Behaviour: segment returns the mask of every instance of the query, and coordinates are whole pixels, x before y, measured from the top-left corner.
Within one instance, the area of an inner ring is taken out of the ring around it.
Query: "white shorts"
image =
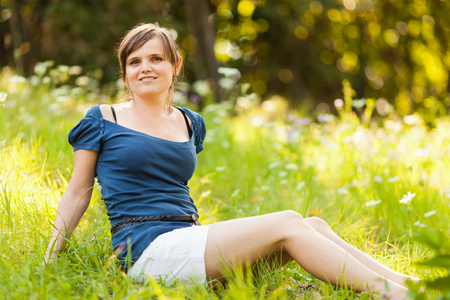
[[[130,277],[139,281],[143,281],[147,276],[151,276],[157,280],[165,283],[170,284],[175,280],[180,280],[186,283],[200,284],[205,285],[206,281],[205,259],[204,259],[207,237],[210,225],[204,225],[200,226],[193,226],[174,230],[158,236],[146,249],[134,265],[129,269],[128,274]]]

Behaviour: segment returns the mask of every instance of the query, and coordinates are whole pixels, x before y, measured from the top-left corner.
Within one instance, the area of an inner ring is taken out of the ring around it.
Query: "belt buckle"
[[[196,214],[192,214],[191,216],[194,224],[197,225],[201,225],[201,223],[197,220],[199,220]]]

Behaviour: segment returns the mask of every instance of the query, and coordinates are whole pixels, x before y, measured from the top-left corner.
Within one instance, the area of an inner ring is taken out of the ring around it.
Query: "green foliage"
[[[411,284],[411,289],[414,293],[415,299],[425,299],[425,294],[422,289],[425,287],[439,291],[439,295],[438,299],[450,299],[450,278],[449,274],[450,270],[450,237],[446,233],[439,230],[427,230],[420,233],[413,235],[413,239],[425,245],[433,250],[433,256],[418,263],[419,265],[436,269],[445,270],[445,274],[437,278],[429,278],[418,284]]]
[[[216,45],[228,45],[229,51],[217,56],[223,61],[242,70],[244,80],[250,83],[257,94],[275,93],[284,95],[296,102],[312,99],[316,104],[320,102],[330,103],[334,99],[340,97],[339,90],[341,80],[349,79],[361,98],[379,98],[392,99],[400,115],[406,115],[418,110],[423,115],[433,119],[432,115],[444,115],[448,110],[450,98],[447,90],[449,66],[447,45],[450,39],[450,25],[447,16],[450,10],[449,4],[441,2],[406,2],[378,1],[371,3],[352,1],[262,1],[258,2],[244,1],[230,1],[225,3],[216,1],[218,20]],[[240,51],[233,51],[234,47]]]
[[[437,119],[435,128],[428,129],[418,115],[401,118],[391,116],[365,123],[355,116],[348,118],[311,119],[298,110],[291,111],[284,98],[277,96],[260,103],[258,97],[235,85],[230,91],[236,100],[206,106],[202,112],[208,127],[205,149],[198,157],[198,170],[189,183],[192,195],[198,206],[203,224],[288,209],[293,209],[307,216],[321,216],[346,240],[395,270],[424,278],[444,278],[442,268],[425,268],[414,265],[413,261],[430,255],[432,251],[411,240],[409,235],[425,223],[416,221],[415,211],[432,228],[448,233],[450,228],[446,218],[449,214],[450,178],[447,174],[450,164],[446,150],[450,148],[449,119]],[[254,275],[237,268],[230,268],[229,285],[215,289],[176,283],[169,285],[150,280],[142,283],[133,282],[121,270],[111,252],[109,226],[104,206],[96,189],[89,208],[73,235],[59,261],[45,267],[41,265],[60,196],[64,192],[72,170],[72,150],[67,142],[67,134],[89,107],[100,102],[110,103],[116,91],[102,91],[96,86],[76,84],[88,80],[81,74],[72,74],[71,68],[44,62],[36,66],[37,76],[26,78],[4,72],[0,77],[0,268],[0,298],[17,299],[155,299],[166,297],[172,299],[238,299],[271,298],[276,299],[297,298],[368,299],[368,294],[358,294],[317,281],[293,262],[280,269],[264,260],[252,268]],[[410,205],[403,205],[398,202],[409,190],[415,193],[413,212]],[[422,296],[434,300],[440,292],[426,286]],[[188,102],[180,95],[180,101]]]
[[[177,0],[166,1],[144,0],[131,4],[127,1],[114,0],[92,1],[48,1],[36,0],[22,1],[4,0],[0,9],[0,66],[10,66],[21,74],[32,75],[36,61],[53,60],[59,65],[80,65],[89,76],[104,84],[116,81],[119,77],[114,48],[125,32],[140,22],[158,22],[173,29],[184,60],[189,98],[195,101],[200,95],[205,102],[216,100],[220,94],[217,90],[221,86],[222,93],[227,93],[227,87],[222,87],[217,70],[220,65],[241,70],[240,83],[246,83],[254,93],[265,98],[275,94],[283,96],[296,105],[308,103],[315,109],[318,104],[326,103],[330,112],[332,102],[341,96],[340,89],[342,80],[348,80],[356,92],[353,98],[384,100],[394,105],[400,117],[418,112],[428,124],[433,125],[436,117],[446,116],[450,107],[450,97],[448,89],[450,62],[450,17],[450,3],[446,1],[347,1],[329,0],[285,1],[213,0],[209,1]],[[197,81],[204,82],[214,92],[205,97],[196,91]],[[385,116],[386,110],[365,106],[372,112]]]

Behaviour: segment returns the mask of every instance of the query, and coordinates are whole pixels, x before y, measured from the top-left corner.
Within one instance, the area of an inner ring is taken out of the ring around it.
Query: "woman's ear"
[[[178,56],[178,61],[174,71],[174,76],[177,76],[180,72],[182,67],[183,61],[182,57],[179,54]]]

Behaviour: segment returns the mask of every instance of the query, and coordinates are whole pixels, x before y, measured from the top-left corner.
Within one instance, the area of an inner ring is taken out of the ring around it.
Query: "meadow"
[[[419,266],[417,262],[434,255],[431,249],[413,239],[413,235],[430,228],[449,234],[450,166],[450,122],[448,118],[436,119],[433,128],[426,126],[419,115],[399,116],[394,113],[384,117],[359,118],[351,112],[347,102],[339,115],[309,116],[300,109],[291,110],[283,99],[274,97],[261,103],[250,96],[243,95],[218,104],[207,105],[201,112],[206,121],[208,130],[204,151],[199,154],[197,171],[189,184],[203,224],[290,209],[307,216],[318,216],[325,219],[341,237],[395,270],[424,278],[435,278],[447,275],[445,268]],[[81,75],[81,71],[74,67],[59,66],[49,70],[41,64],[36,70],[36,75],[29,78],[17,76],[10,70],[4,68],[0,80],[0,299],[200,299],[370,299],[367,293],[358,294],[344,288],[337,288],[316,280],[294,263],[273,270],[263,261],[253,268],[260,271],[255,277],[236,268],[229,271],[227,285],[214,289],[177,283],[169,285],[151,280],[144,283],[133,282],[120,269],[112,253],[108,220],[97,187],[89,208],[58,261],[46,266],[42,264],[58,203],[71,175],[73,154],[67,139],[68,132],[90,107],[98,103],[112,103],[119,95],[100,89],[93,79]],[[413,289],[411,296],[420,299],[435,299],[440,293],[427,287],[421,294]],[[410,204],[399,202],[408,192],[415,193]],[[180,98],[180,104],[196,109],[195,105]],[[121,89],[111,84],[108,91]]]

